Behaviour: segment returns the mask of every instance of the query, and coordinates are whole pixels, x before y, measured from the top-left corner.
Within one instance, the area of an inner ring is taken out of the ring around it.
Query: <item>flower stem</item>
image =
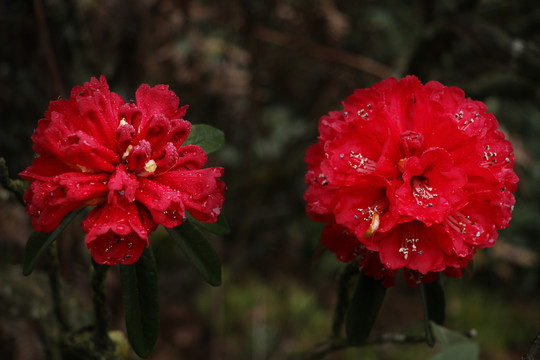
[[[56,244],[52,244],[54,245],[48,247],[48,259],[47,272],[51,293],[53,310],[56,318],[59,324],[60,328],[61,338],[64,333],[65,334],[70,330],[68,322],[63,311],[60,292],[60,284],[59,269],[57,249]]]
[[[97,350],[102,353],[106,353],[112,350],[112,343],[107,333],[108,323],[107,319],[108,317],[106,298],[105,282],[108,266],[104,265],[99,265],[92,260],[93,268],[91,272],[92,282],[92,298],[94,309],[94,331],[93,336],[95,345]]]

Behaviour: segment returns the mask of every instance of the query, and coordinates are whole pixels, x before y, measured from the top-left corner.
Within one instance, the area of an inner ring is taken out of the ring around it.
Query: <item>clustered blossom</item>
[[[305,159],[308,166],[306,181],[308,188],[304,196],[308,215],[315,221],[327,223],[322,233],[322,242],[345,263],[359,258],[359,266],[364,273],[382,281],[385,286],[392,286],[397,270],[404,268],[406,281],[412,286],[435,280],[440,271],[457,278],[477,249],[493,246],[497,238],[497,231],[509,225],[515,200],[513,195],[518,179],[513,170],[514,156],[511,144],[498,129],[498,123],[483,103],[466,98],[462,90],[432,81],[423,86],[415,76],[408,76],[399,81],[391,77],[367,89],[356,90],[343,105],[343,110],[331,112],[320,119],[318,143],[308,148]]]
[[[126,102],[118,95],[110,91],[104,76],[99,79],[92,78],[90,82],[72,89],[69,100],[52,101],[44,119],[40,120],[32,137],[34,144],[33,149],[39,156],[19,175],[32,183],[24,197],[33,228],[40,232],[49,232],[55,229],[69,212],[84,206],[95,206],[81,225],[86,233],[86,244],[96,262],[109,265],[134,263],[148,244],[148,236],[160,224],[168,228],[175,227],[185,221],[186,210],[198,221],[215,222],[220,213],[224,197],[225,184],[218,178],[224,173],[221,167],[203,168],[208,157],[199,145],[183,145],[191,129],[190,123],[183,119],[188,106],[179,107],[179,98],[165,85],[149,86],[144,84],[136,91],[136,101]]]

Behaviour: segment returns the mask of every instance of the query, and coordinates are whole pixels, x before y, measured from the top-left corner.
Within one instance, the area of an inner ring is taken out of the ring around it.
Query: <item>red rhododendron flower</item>
[[[493,246],[497,237],[497,231],[509,225],[515,200],[513,195],[518,179],[513,170],[514,158],[512,146],[498,129],[498,123],[483,103],[466,98],[462,90],[432,81],[423,86],[415,76],[409,76],[399,81],[391,77],[367,89],[356,90],[347,100],[342,111],[332,112],[320,119],[318,143],[308,148],[305,159],[308,166],[306,181],[308,188],[304,196],[307,203],[307,213],[314,221],[327,222],[321,241],[342,260],[347,262],[357,258],[363,273],[383,281],[386,286],[392,285],[397,270],[403,268],[410,286],[435,280],[441,271],[456,278],[474,254],[475,249]]]
[[[136,102],[125,103],[119,95],[110,91],[103,75],[99,80],[92,78],[90,82],[72,89],[69,100],[52,101],[44,119],[40,120],[33,136],[34,150],[40,156],[19,176],[33,183],[23,197],[35,231],[50,232],[56,228],[68,212],[84,206],[96,206],[82,223],[83,230],[87,232],[86,243],[95,261],[101,264],[133,264],[148,245],[148,235],[160,224],[168,228],[176,227],[183,222],[187,210],[198,220],[205,222],[215,222],[220,213],[224,197],[225,184],[218,178],[224,173],[221,167],[203,168],[208,157],[199,145],[182,146],[191,129],[190,123],[183,119],[188,106],[179,107],[179,98],[165,85],[149,86],[144,84],[136,91]]]

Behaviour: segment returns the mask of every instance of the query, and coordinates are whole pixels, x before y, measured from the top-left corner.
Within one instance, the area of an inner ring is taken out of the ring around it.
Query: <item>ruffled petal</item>
[[[27,205],[27,214],[31,215],[31,220],[33,228],[37,231],[44,232],[50,232],[54,230],[68,213],[83,206],[94,205],[104,201],[107,190],[107,186],[108,174],[64,173],[63,174],[48,178],[45,182],[40,180],[33,182],[25,193],[23,198]]]
[[[125,201],[117,202],[116,205],[107,204],[103,204],[92,210],[88,216],[82,223],[83,230],[88,233],[86,240],[87,247],[91,250],[94,260],[101,264],[114,265],[119,263],[127,265],[136,262],[141,255],[144,248],[148,246],[148,234],[155,229],[156,225],[151,219],[144,215],[145,209],[137,206],[134,202]]]
[[[153,179],[160,183],[179,193],[180,197],[185,209],[197,220],[205,222],[215,222],[220,213],[224,199],[225,184],[219,178],[223,173],[223,168],[216,167],[187,171],[171,171]]]
[[[180,192],[165,185],[158,181],[150,179],[142,179],[136,195],[137,200],[146,206],[155,222],[160,224],[167,228],[172,228],[181,224],[186,218],[184,205],[182,200],[182,196]]]

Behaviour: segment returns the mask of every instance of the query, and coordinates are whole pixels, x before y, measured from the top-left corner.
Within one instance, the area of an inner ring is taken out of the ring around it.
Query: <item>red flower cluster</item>
[[[458,278],[477,248],[492,247],[497,237],[497,231],[509,225],[515,200],[513,196],[518,179],[513,171],[514,157],[511,144],[498,129],[497,121],[482,102],[466,99],[462,90],[432,81],[423,86],[415,76],[409,76],[399,81],[391,77],[367,89],[356,90],[347,100],[342,111],[332,112],[320,119],[318,143],[308,148],[305,159],[308,166],[306,181],[308,188],[304,196],[307,203],[307,213],[314,221],[328,222],[322,234],[322,242],[344,262],[358,258],[363,273],[383,281],[384,286],[392,286],[397,269],[404,268],[407,281],[411,286],[435,280],[439,272]]]
[[[110,91],[103,75],[99,80],[92,78],[90,82],[72,89],[70,99],[53,101],[32,137],[35,152],[40,155],[20,176],[33,183],[23,197],[35,231],[50,232],[56,228],[67,213],[84,206],[96,206],[82,223],[83,230],[87,232],[86,243],[97,263],[110,265],[135,263],[148,243],[148,235],[160,224],[169,229],[183,223],[186,211],[202,222],[215,222],[220,213],[224,197],[225,184],[218,179],[223,173],[222,167],[202,168],[207,160],[207,156],[200,146],[192,145],[182,146],[191,129],[191,124],[183,119],[188,106],[179,107],[179,98],[163,84],[153,87],[144,84],[136,91],[136,102],[125,103],[119,95]]]

